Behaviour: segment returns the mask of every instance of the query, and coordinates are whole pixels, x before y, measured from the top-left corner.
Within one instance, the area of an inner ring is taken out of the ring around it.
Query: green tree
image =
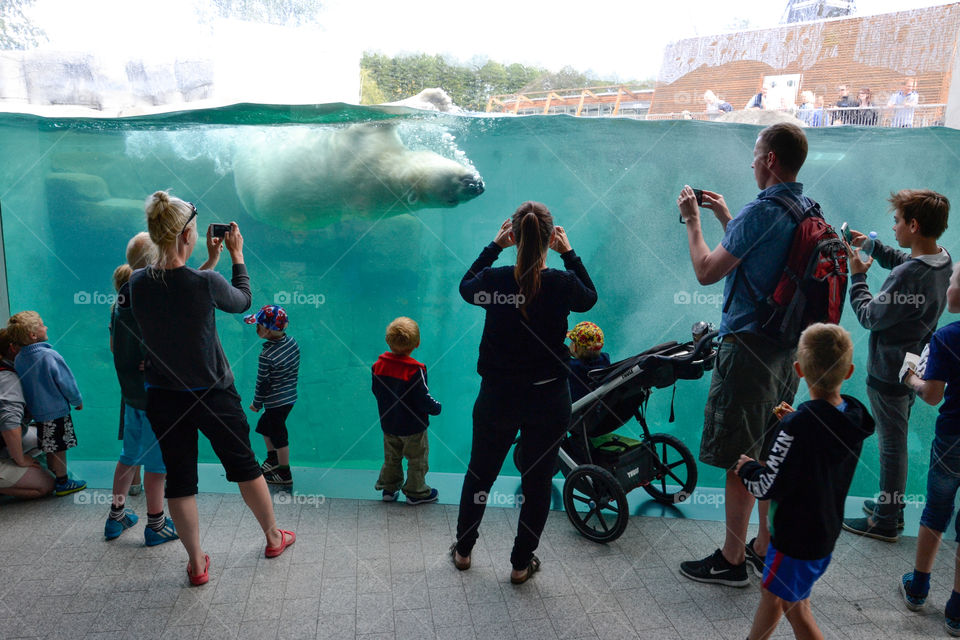
[[[569,89],[587,86],[614,85],[621,83],[607,79],[594,78],[569,66],[555,72],[514,63],[507,65],[479,56],[472,59],[466,64],[457,64],[439,55],[416,54],[391,58],[378,53],[364,52],[361,61],[364,104],[371,104],[378,101],[372,87],[379,89],[383,101],[395,101],[414,95],[426,88],[437,87],[444,89],[458,106],[470,110],[483,111],[490,96],[528,91]],[[643,85],[628,83],[640,89]],[[653,87],[653,80],[644,83]]]
[[[46,39],[45,33],[33,24],[23,11],[34,4],[34,0],[0,0],[0,50],[22,50],[37,46],[41,41]]]
[[[361,69],[361,98],[360,103],[366,105],[381,104],[388,101],[376,81],[372,71],[368,69]]]

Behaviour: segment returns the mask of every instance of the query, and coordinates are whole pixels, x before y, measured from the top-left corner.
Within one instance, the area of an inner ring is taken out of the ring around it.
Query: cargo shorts
[[[726,335],[721,342],[711,380],[705,412],[699,459],[703,463],[726,469],[733,469],[742,453],[760,461],[769,441],[775,433],[778,422],[772,411],[782,400],[792,405],[799,381],[793,366],[796,356],[796,347],[783,347],[763,336],[747,333]]]

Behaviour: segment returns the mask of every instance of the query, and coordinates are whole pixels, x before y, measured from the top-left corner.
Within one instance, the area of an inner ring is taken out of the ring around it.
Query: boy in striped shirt
[[[256,324],[257,335],[265,340],[259,359],[258,373],[253,402],[249,405],[252,412],[259,412],[261,408],[266,408],[255,430],[263,436],[268,453],[265,462],[260,466],[267,483],[279,485],[293,485],[289,461],[289,444],[286,420],[297,398],[296,388],[300,359],[300,351],[297,342],[285,333],[288,322],[287,314],[283,308],[277,305],[266,305],[257,312],[243,318],[247,324]]]

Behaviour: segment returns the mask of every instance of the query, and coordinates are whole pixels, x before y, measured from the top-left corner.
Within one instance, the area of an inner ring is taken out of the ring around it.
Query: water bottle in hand
[[[859,258],[863,261],[867,261],[872,254],[873,249],[875,245],[875,241],[878,235],[876,231],[870,231],[867,238],[865,238],[860,248],[860,254]]]

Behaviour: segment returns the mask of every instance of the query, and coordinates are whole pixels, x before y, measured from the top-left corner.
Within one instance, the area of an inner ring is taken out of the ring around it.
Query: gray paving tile
[[[0,637],[165,639],[231,638],[282,639],[291,638],[473,640],[480,638],[512,638],[560,640],[638,638],[742,638],[748,629],[761,594],[755,580],[747,589],[737,590],[690,582],[677,573],[678,561],[710,554],[723,534],[723,523],[635,517],[621,540],[598,546],[577,535],[562,512],[551,512],[538,553],[545,565],[533,580],[519,587],[508,584],[509,557],[518,518],[514,510],[489,508],[469,572],[456,572],[447,553],[457,515],[455,504],[416,509],[374,501],[330,500],[321,505],[278,505],[279,521],[298,532],[298,543],[278,559],[266,560],[258,524],[237,495],[200,494],[203,548],[214,557],[210,584],[191,589],[183,573],[185,558],[181,545],[142,546],[142,528],[136,528],[109,545],[102,540],[103,510],[69,500],[4,505],[0,543],[17,544],[21,555],[40,559],[26,563],[22,557],[0,556]],[[905,611],[896,591],[896,578],[911,567],[916,540],[905,538],[895,546],[842,534],[830,568],[813,590],[814,614],[826,638],[918,638],[942,636],[942,607],[952,588],[953,543],[946,543],[934,566],[929,610],[925,615]],[[793,631],[784,619],[772,637],[789,639]],[[69,545],[57,520],[73,522]],[[9,616],[9,611],[32,610],[30,620]]]

